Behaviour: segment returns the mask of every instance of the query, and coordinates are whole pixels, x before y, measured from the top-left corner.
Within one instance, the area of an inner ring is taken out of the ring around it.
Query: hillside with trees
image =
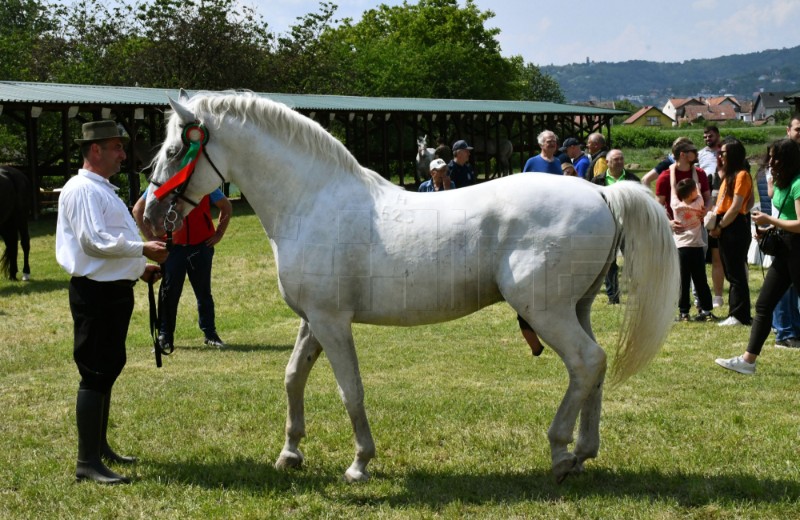
[[[686,61],[677,63],[642,61],[578,63],[564,66],[541,66],[542,72],[556,79],[569,103],[594,99],[619,99],[624,96],[641,105],[650,104],[661,106],[671,97],[734,95],[741,101],[752,99],[755,93],[762,89],[766,91],[783,91],[800,90],[800,46],[793,48]]]

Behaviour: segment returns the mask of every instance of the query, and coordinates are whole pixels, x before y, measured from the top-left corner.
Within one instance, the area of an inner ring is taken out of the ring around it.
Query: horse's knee
[[[583,356],[583,368],[586,373],[587,379],[590,379],[593,383],[600,379],[601,383],[607,368],[607,354],[599,346],[595,345],[594,348],[587,350]]]

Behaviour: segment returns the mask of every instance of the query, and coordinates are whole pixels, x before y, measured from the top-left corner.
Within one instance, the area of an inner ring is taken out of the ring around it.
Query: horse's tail
[[[679,268],[677,252],[663,207],[657,202],[647,188],[635,182],[619,182],[604,189],[603,193],[614,218],[617,222],[624,249],[624,279],[628,288],[628,298],[612,367],[610,373],[612,382],[619,383],[641,370],[657,353],[664,342],[673,321],[672,316],[679,294]]]

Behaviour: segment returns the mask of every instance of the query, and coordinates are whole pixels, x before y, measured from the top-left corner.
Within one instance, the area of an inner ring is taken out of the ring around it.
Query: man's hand
[[[165,262],[168,256],[168,251],[164,242],[158,241],[149,241],[144,243],[143,248],[143,255],[149,259],[158,263],[161,264]]]
[[[213,247],[218,243],[220,242],[222,238],[224,233],[220,233],[219,229],[212,236],[205,241],[205,245],[209,247]]]
[[[161,270],[159,265],[147,264],[145,270],[140,279],[147,283],[153,283],[157,281],[161,278]]]

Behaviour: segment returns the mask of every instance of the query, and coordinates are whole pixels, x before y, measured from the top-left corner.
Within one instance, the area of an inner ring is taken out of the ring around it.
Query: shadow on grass
[[[185,353],[206,353],[216,351],[221,353],[228,352],[277,352],[292,351],[295,345],[284,345],[244,344],[226,343],[224,348],[217,348],[204,345],[201,340],[200,344],[185,345],[177,344],[176,348]]]
[[[240,458],[230,461],[190,462],[171,461],[167,462],[149,461],[147,465],[149,476],[142,477],[138,480],[157,479],[172,484],[179,483],[211,489],[218,489],[222,486],[229,489],[251,491],[268,490],[295,492],[299,490],[306,491],[321,490],[335,481],[336,475],[319,472],[315,473],[304,470],[277,471],[272,462],[247,458]]]
[[[743,473],[716,475],[684,473],[667,474],[654,470],[616,472],[602,469],[588,471],[582,475],[571,478],[558,486],[549,470],[534,471],[527,473],[501,473],[474,475],[413,472],[404,477],[405,484],[400,492],[387,495],[370,493],[370,484],[352,484],[352,493],[337,493],[337,500],[343,500],[355,505],[396,507],[422,505],[435,509],[451,503],[477,504],[504,503],[511,504],[528,501],[546,502],[592,498],[617,498],[652,501],[659,500],[673,501],[683,507],[696,507],[713,503],[745,501],[756,504],[784,503],[800,499],[800,482],[782,479],[763,479]],[[275,469],[271,463],[249,459],[239,459],[231,462],[207,463],[185,462],[151,463],[155,474],[184,483],[213,489],[223,487],[253,491],[266,490],[289,491],[295,494],[307,492],[324,492],[332,484],[342,482],[345,464],[338,470],[322,468],[283,471]],[[393,476],[379,471],[371,476],[373,481],[392,480]]]
[[[549,470],[524,474],[460,475],[442,475],[426,473],[413,473],[406,480],[405,492],[385,499],[394,505],[422,503],[432,506],[444,502],[460,502],[481,504],[489,502],[503,502],[512,503],[526,500],[549,501],[594,497],[603,498],[625,498],[639,500],[671,500],[685,507],[694,507],[713,503],[743,501],[758,503],[777,503],[797,500],[800,495],[800,482],[780,479],[762,479],[743,473],[716,475],[683,473],[667,474],[654,470],[616,472],[602,469],[589,469],[582,475],[568,478],[562,485],[557,485]]]
[[[3,284],[0,288],[0,296],[5,296],[38,293],[47,293],[57,291],[64,291],[69,288],[69,279],[50,279],[38,280],[34,279],[30,282],[12,281]]]

